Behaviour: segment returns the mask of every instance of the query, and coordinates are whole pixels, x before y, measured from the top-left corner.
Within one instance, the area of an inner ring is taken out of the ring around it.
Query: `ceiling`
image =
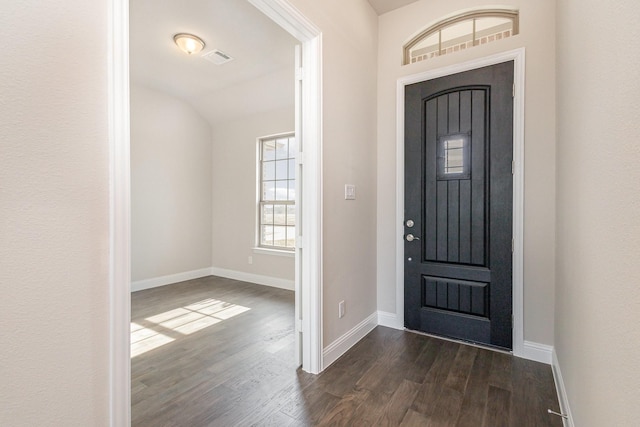
[[[191,104],[211,123],[229,120],[240,116],[293,105],[294,47],[298,41],[246,1],[232,0],[130,0],[130,71],[132,83],[141,85],[173,95]],[[173,41],[173,35],[181,32],[192,33],[203,39],[207,45],[202,52],[189,56],[179,50]],[[201,56],[214,49],[218,49],[233,57],[233,61],[219,66],[205,60]]]
[[[402,7],[417,1],[419,0],[367,0],[377,13],[379,15],[381,15],[388,12]]]

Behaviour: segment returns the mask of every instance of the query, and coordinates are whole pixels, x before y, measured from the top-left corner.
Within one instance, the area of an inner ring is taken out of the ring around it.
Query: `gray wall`
[[[322,158],[323,224],[323,334],[325,347],[350,330],[376,311],[375,269],[376,257],[375,223],[376,189],[376,129],[375,124],[376,118],[377,16],[366,0],[345,1],[341,0],[290,0],[293,4],[323,31],[323,149]],[[344,201],[344,184],[355,184],[357,188],[357,201]],[[338,318],[338,303],[341,299],[346,301],[346,316]]]
[[[108,421],[109,293],[109,152],[107,56],[107,1],[66,0],[62,1],[28,2],[0,2],[0,35],[5,44],[0,64],[0,278],[0,403],[0,425],[14,427],[44,425],[73,426],[106,426]]]
[[[138,85],[131,85],[131,206],[132,282],[186,272],[210,267],[212,247],[211,234],[212,188],[211,175],[212,171],[211,156],[212,151],[211,128],[206,120],[200,116],[192,106],[172,96]]]
[[[576,426],[585,427],[640,425],[640,232],[640,166],[640,123],[640,82],[640,32],[637,22],[640,12],[640,2],[628,0],[609,3],[591,0],[560,0],[557,5],[558,49],[558,128],[557,167],[558,181],[557,204],[557,265],[555,327],[555,346]]]
[[[213,249],[210,263],[213,267],[293,281],[295,265],[293,257],[260,253],[254,253],[253,248],[256,242],[257,162],[257,137],[294,131],[294,106],[249,116],[236,120],[214,124],[213,138],[212,173],[213,208],[212,215],[212,236]],[[293,74],[283,83],[292,86]],[[253,263],[248,264],[248,257],[252,257]]]

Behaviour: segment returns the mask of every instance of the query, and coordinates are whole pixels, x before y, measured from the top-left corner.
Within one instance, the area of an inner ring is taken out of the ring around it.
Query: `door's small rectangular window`
[[[259,139],[259,165],[260,169],[259,182],[258,231],[259,235],[257,239],[259,246],[272,249],[291,250],[295,249],[295,159],[297,151],[294,134],[288,134],[275,137]]]
[[[444,163],[444,173],[448,175],[451,174],[459,174],[464,172],[464,167],[463,162],[464,158],[463,154],[464,146],[464,139],[451,139],[444,141],[444,152],[445,156]]]
[[[469,136],[464,134],[451,135],[443,136],[438,139],[438,145],[437,150],[438,156],[437,169],[437,177],[439,180],[460,179],[470,179],[469,142]]]

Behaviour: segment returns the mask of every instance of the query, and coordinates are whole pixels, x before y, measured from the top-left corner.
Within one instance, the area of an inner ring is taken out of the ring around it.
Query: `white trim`
[[[294,297],[295,301],[294,316],[296,324],[294,338],[295,352],[295,362],[298,367],[303,365],[303,335],[302,325],[303,321],[302,310],[303,303],[302,294],[302,272],[304,267],[303,262],[302,233],[302,229],[298,220],[296,224],[294,271],[295,291]],[[298,44],[294,48],[294,58],[295,88],[294,92],[295,98],[294,133],[296,136],[296,148],[298,152],[295,163],[296,171],[296,177],[302,177],[304,170],[303,160],[300,151],[302,124],[302,58],[302,46]],[[300,179],[296,179],[295,184],[295,189],[297,201],[295,208],[295,212],[296,218],[302,218],[302,212],[300,200],[303,186]]]
[[[136,281],[131,283],[131,292],[135,292],[139,291],[168,285],[194,279],[210,276],[211,274],[211,267],[207,268],[184,272],[153,278]]]
[[[321,35],[321,30],[317,27],[292,5],[287,0],[247,0],[275,22],[299,40],[305,42],[312,40]]]
[[[260,247],[253,247],[252,249],[253,253],[265,255],[277,256],[284,257],[295,258],[295,251],[284,250],[276,249],[271,249]]]
[[[305,201],[301,207],[303,225],[302,230],[302,283],[307,285],[302,292],[302,313],[309,313],[302,318],[303,340],[303,370],[312,373],[322,372],[323,326],[322,314],[323,298],[323,262],[322,258],[323,250],[322,232],[323,222],[322,130],[322,34],[318,33],[316,37],[304,43],[302,59],[305,75],[302,84],[302,138],[304,145],[304,155],[303,176]]]
[[[569,417],[563,420],[564,427],[574,427],[573,417],[571,411],[567,394],[556,351],[554,347],[552,354],[552,370],[556,386],[561,413],[565,414]]]
[[[126,427],[130,425],[131,416],[130,403],[130,276],[130,198],[129,83],[129,0],[112,0],[108,6],[108,84],[109,146],[109,292],[109,415],[108,426],[113,427]]]
[[[284,29],[302,42],[302,67],[304,71],[301,83],[301,119],[300,140],[305,161],[302,170],[302,180],[304,184],[304,198],[301,208],[301,246],[296,245],[301,254],[301,291],[299,312],[304,314],[301,322],[302,332],[302,369],[310,373],[316,374],[322,371],[322,199],[322,32],[286,0],[247,0]]]
[[[378,325],[387,327],[395,329],[404,330],[404,325],[399,321],[398,316],[394,313],[385,312],[381,311],[378,311],[377,314],[378,321]]]
[[[296,316],[300,316],[302,351],[302,370],[316,374],[322,371],[322,199],[322,34],[319,29],[286,0],[248,0],[252,4],[284,29],[302,42],[302,65],[304,77],[297,88],[302,94],[296,93],[296,103],[300,102],[300,107],[296,114],[301,113],[300,121],[296,120],[296,136],[303,147],[305,162],[302,168],[302,179],[305,197],[297,212],[303,225],[299,231],[300,237],[296,245],[296,251],[299,255],[296,267],[296,276],[300,278],[296,292]]]
[[[405,86],[415,83],[509,61],[514,61],[514,80],[515,86],[513,136],[514,175],[513,180],[513,235],[514,241],[513,264],[513,355],[526,358],[524,347],[523,291],[524,285],[523,267],[524,245],[524,118],[525,48],[517,49],[474,60],[400,78],[397,83],[396,150],[396,288],[396,313],[399,323],[404,325],[404,244],[403,240],[404,200],[404,96]]]
[[[530,360],[550,365],[552,364],[552,359],[553,347],[549,345],[537,343],[536,342],[524,341],[523,349],[523,353],[520,357]]]
[[[334,341],[323,350],[323,365],[325,369],[356,344],[378,325],[378,313],[374,312],[369,316],[349,331]]]
[[[240,281],[253,283],[293,291],[295,288],[294,280],[285,279],[261,275],[226,269],[215,267],[211,267],[208,271],[210,275],[227,278]]]

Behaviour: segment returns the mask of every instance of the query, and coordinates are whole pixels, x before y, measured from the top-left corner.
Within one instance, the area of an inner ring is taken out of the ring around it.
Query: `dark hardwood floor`
[[[132,426],[139,426],[349,426],[563,426],[560,419],[547,413],[548,408],[559,410],[550,367],[501,353],[407,332],[378,327],[320,375],[314,376],[296,369],[293,359],[293,292],[216,277],[208,277],[132,294],[132,361]]]

